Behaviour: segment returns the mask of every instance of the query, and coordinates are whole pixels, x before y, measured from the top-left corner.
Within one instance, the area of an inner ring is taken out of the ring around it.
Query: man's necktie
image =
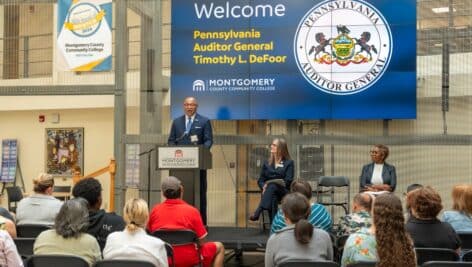
[[[189,118],[186,125],[186,131],[185,129],[186,134],[188,134],[190,130],[192,123],[192,122],[191,118]]]

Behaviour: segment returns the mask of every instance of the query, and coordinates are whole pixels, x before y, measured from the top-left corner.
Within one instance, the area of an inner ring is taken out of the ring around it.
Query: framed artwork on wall
[[[45,168],[47,173],[50,174],[60,176],[72,176],[74,172],[80,172],[81,176],[83,172],[84,138],[84,128],[46,128],[46,164]]]

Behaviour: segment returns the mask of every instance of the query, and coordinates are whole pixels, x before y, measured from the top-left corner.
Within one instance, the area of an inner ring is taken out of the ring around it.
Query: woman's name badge
[[[283,163],[279,163],[275,164],[275,167],[278,168],[283,168]]]

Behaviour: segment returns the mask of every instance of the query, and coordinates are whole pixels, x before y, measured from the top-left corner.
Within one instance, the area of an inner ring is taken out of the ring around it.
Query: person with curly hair
[[[395,190],[397,181],[396,170],[394,166],[385,162],[389,155],[389,148],[382,144],[375,144],[370,151],[370,155],[372,162],[363,166],[360,177],[360,191],[369,191],[373,192],[386,191],[394,192]]]
[[[441,198],[437,191],[429,186],[427,186],[412,191],[407,194],[407,204],[411,209],[411,215],[407,222],[406,227],[414,242],[415,247],[438,248],[442,248],[453,249],[459,251],[461,244],[460,239],[450,224],[446,222],[441,222],[437,217],[442,208]]]
[[[451,224],[455,231],[460,232],[472,232],[472,185],[468,184],[461,184],[453,187],[452,196],[453,202],[452,211],[445,211],[443,214],[442,220]]]
[[[353,234],[351,234],[346,242],[341,262],[341,266],[347,266],[353,263],[363,261],[377,261],[377,267],[416,267],[416,260],[413,243],[405,228],[402,206],[400,199],[393,194],[388,193],[377,196],[374,201],[372,213],[373,219],[373,225],[369,228],[364,228]]]

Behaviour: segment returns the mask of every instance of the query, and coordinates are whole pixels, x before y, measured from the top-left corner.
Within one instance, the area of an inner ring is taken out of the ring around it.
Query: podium
[[[168,169],[171,176],[175,176],[181,181],[184,188],[184,193],[183,197],[184,201],[200,210],[200,181],[199,181],[202,170],[212,169],[212,156],[210,150],[204,146],[198,145],[200,146],[160,146],[157,150],[157,168],[163,170]]]

